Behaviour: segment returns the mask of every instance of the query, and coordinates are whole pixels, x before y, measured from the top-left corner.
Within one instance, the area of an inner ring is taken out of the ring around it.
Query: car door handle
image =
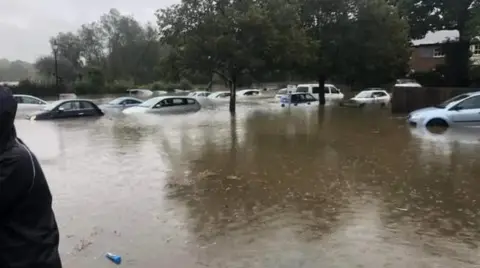
[[[84,113],[78,113],[78,115],[84,115]]]

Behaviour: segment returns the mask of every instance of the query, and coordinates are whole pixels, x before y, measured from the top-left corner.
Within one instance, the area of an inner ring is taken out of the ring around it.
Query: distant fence
[[[457,95],[469,92],[478,91],[478,88],[457,88],[435,87],[394,87],[392,92],[391,111],[394,114],[405,114],[417,109],[418,109],[439,104]]]

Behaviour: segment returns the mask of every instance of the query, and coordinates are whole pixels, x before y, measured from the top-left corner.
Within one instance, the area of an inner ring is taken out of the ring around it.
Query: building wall
[[[410,61],[410,68],[416,72],[426,72],[431,71],[438,65],[444,63],[444,57],[439,54],[440,49],[441,45],[426,45],[420,46],[413,47],[413,49]],[[470,49],[472,53],[471,60],[473,65],[480,65],[480,43],[476,43],[472,44]]]
[[[438,65],[444,63],[444,57],[435,57],[435,49],[439,49],[439,46],[419,46],[417,47],[413,47],[413,49],[410,61],[410,67],[413,71],[418,72],[426,72],[431,71]]]

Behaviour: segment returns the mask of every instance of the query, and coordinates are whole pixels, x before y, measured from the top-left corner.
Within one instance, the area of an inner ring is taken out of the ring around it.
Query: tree
[[[457,30],[459,34],[458,42],[450,43],[446,56],[452,68],[456,71],[454,83],[460,86],[464,86],[468,85],[468,76],[470,52],[469,53],[470,42],[478,26],[478,16],[480,8],[480,2],[476,0],[397,0],[396,3],[409,23],[411,29],[410,33],[413,38],[421,38],[425,36],[428,31],[449,30]]]
[[[358,2],[358,12],[354,22],[352,24],[350,37],[343,41],[348,45],[348,49],[342,49],[342,56],[346,58],[344,61],[346,65],[342,67],[342,74],[345,79],[353,84],[364,86],[376,86],[389,83],[399,77],[404,75],[408,68],[410,53],[410,44],[408,23],[400,17],[396,8],[390,5],[384,0],[366,0]]]
[[[75,67],[70,60],[63,57],[59,57],[57,61],[58,67],[58,76],[62,81],[69,82],[73,82],[78,77],[78,73]],[[53,80],[55,77],[55,60],[53,56],[45,56],[39,58],[34,65],[40,75],[42,75],[49,80]]]
[[[180,4],[157,11],[158,24],[160,28],[162,42],[175,48],[174,54],[177,61],[175,66],[180,72],[201,71],[218,75],[229,85],[231,95],[230,100],[230,112],[235,115],[236,87],[240,78],[245,75],[254,76],[275,65],[284,66],[293,65],[294,57],[301,58],[304,39],[295,10],[296,6],[286,1],[257,1],[249,0],[245,1],[235,0],[231,1],[221,0],[215,2],[208,0],[185,0]]]
[[[11,61],[4,59],[0,59],[0,81],[18,81],[31,78],[35,76],[36,74],[33,66],[29,63],[17,60],[18,61]]]
[[[158,65],[163,53],[158,41],[158,31],[151,25],[142,25],[132,17],[122,15],[117,9],[112,9],[106,14],[102,15],[98,21],[82,25],[78,31],[61,33],[50,39],[52,45],[54,41],[58,45],[59,67],[60,74],[65,67],[63,79],[81,77],[88,81],[104,81],[112,83],[117,80],[131,81],[136,84],[149,83],[155,81],[158,76]],[[36,63],[43,75],[50,75],[50,57],[43,57]],[[75,72],[80,76],[71,76]]]
[[[352,49],[346,46],[350,43],[348,38],[352,28],[352,18],[356,16],[357,12],[354,0],[326,0],[322,1],[314,0],[301,1],[300,11],[304,28],[306,29],[310,40],[310,46],[313,51],[311,59],[308,63],[302,70],[305,75],[309,77],[313,77],[318,81],[320,90],[319,94],[321,106],[325,104],[325,99],[324,88],[326,80],[339,73],[343,64],[342,50]]]

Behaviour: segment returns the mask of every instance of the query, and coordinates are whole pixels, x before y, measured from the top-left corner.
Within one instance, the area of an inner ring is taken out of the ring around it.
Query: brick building
[[[444,63],[444,54],[442,53],[441,46],[444,42],[458,40],[459,35],[457,30],[443,30],[442,31],[430,32],[422,39],[412,41],[412,53],[410,61],[410,67],[413,72],[426,72],[431,71],[436,68],[437,65]],[[474,43],[471,45],[472,59],[473,64],[480,64],[480,43]]]

